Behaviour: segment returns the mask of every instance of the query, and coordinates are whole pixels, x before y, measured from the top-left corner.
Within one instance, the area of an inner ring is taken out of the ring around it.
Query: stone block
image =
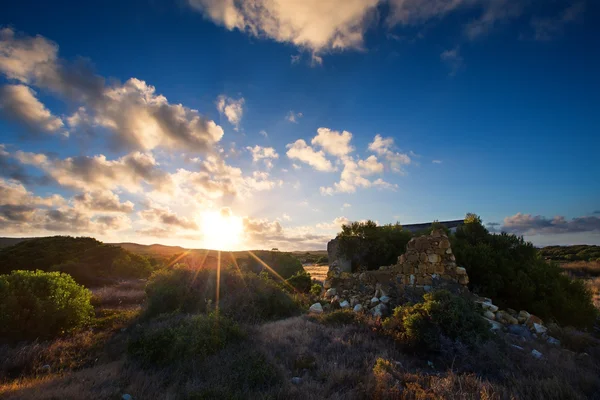
[[[442,238],[440,241],[439,246],[440,248],[445,250],[450,248],[450,241],[446,238]]]
[[[443,264],[437,263],[439,264],[434,264],[434,273],[438,274],[442,274],[442,279],[447,279],[443,276],[448,276],[443,274],[447,273],[446,272],[446,270]]]
[[[432,263],[437,263],[441,262],[441,257],[437,254],[430,254],[428,257],[429,262]]]
[[[419,254],[419,260],[422,264],[423,263],[427,262],[428,256],[426,255],[428,254],[423,252]]]
[[[410,252],[412,253],[408,253],[406,258],[408,262],[416,262],[419,260],[419,256],[418,253],[414,252]]]

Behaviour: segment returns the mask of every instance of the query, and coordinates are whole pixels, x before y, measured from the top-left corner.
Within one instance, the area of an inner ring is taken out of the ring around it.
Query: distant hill
[[[148,258],[120,247],[105,244],[93,238],[85,237],[53,236],[54,237],[33,238],[21,241],[13,245],[0,250],[0,274],[7,274],[14,270],[29,270],[60,271],[68,273],[78,282],[88,286],[100,285],[122,279],[147,277],[157,265],[153,265]]]
[[[156,256],[164,256],[169,257],[173,255],[182,253],[188,249],[178,246],[170,246],[158,244],[146,245],[128,242],[122,243],[111,243],[111,245],[118,246],[123,248],[131,252],[139,254],[151,255]]]
[[[0,237],[0,249],[14,245],[24,241],[33,239],[35,238],[16,238]]]
[[[596,261],[600,260],[600,246],[594,245],[572,245],[570,246],[550,246],[544,247],[539,250],[541,255],[545,258],[550,260],[562,262],[579,261]]]

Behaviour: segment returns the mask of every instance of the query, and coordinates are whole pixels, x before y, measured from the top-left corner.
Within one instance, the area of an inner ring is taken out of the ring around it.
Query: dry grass
[[[131,280],[129,281],[123,281],[113,286],[108,286],[92,289],[93,296],[92,299],[92,304],[97,307],[114,306],[126,306],[142,304],[146,297],[144,289],[145,287],[145,280]]]
[[[327,265],[307,265],[309,266],[304,266],[304,269],[311,275],[311,279],[315,280],[321,283],[326,279],[328,270],[329,270],[329,266]]]
[[[565,263],[559,265],[572,276],[583,277],[600,277],[600,261],[577,261],[573,262]]]

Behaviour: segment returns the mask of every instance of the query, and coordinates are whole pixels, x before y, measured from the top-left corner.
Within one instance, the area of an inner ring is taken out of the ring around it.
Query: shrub
[[[283,279],[287,279],[300,272],[304,271],[301,261],[290,253],[275,251],[256,251],[252,253],[255,257],[249,257],[246,262],[248,269],[253,272],[258,273],[262,271],[267,271],[270,275],[275,276],[276,274]]]
[[[547,262],[542,259],[533,245],[522,238],[504,233],[491,235],[482,224],[480,219],[476,216],[468,219],[464,225],[458,228],[452,239],[453,250],[458,264],[466,268],[470,279],[470,288],[480,295],[492,298],[502,308],[524,309],[544,319],[555,319],[561,324],[582,327],[592,326],[597,314],[593,305],[591,294],[582,282],[570,278],[561,273],[561,269],[556,264]]]
[[[217,286],[217,271],[210,269],[196,270],[178,267],[173,269],[158,271],[151,276],[146,288],[148,299],[147,316],[153,316],[164,313],[181,312],[188,313],[209,312],[217,306],[217,287],[219,287],[219,309],[222,313],[240,321],[259,321],[286,317],[299,313],[299,306],[295,299],[273,280],[268,278],[262,278],[253,273],[239,271],[229,267],[222,267],[220,274],[220,282]]]
[[[344,310],[340,309],[318,315],[311,315],[310,318],[318,321],[326,325],[345,325],[352,324],[357,322],[357,315],[351,310]]]
[[[310,274],[305,271],[301,271],[286,280],[287,283],[297,291],[303,293],[307,293],[310,291],[312,282]]]
[[[433,351],[439,351],[443,337],[468,345],[472,345],[490,337],[490,331],[488,323],[482,319],[475,305],[470,300],[460,296],[454,295],[444,289],[424,295],[424,302],[413,305],[402,306],[395,309],[393,315],[384,321],[384,331],[409,348]]]
[[[64,273],[35,271],[14,271],[9,275],[0,275],[0,336],[9,340],[17,340],[53,337],[82,327],[90,322],[93,312],[93,308],[90,302],[91,292],[75,282],[72,277]]]
[[[353,222],[350,224],[342,226],[342,232],[338,235],[339,241],[339,254],[345,258],[354,261],[359,259],[364,263],[366,268],[370,270],[379,268],[381,266],[394,264],[397,260],[397,257],[403,253],[408,242],[413,235],[409,232],[403,230],[401,224],[391,224],[379,226],[373,221],[368,221],[364,222]]]
[[[320,296],[322,292],[323,289],[321,285],[317,283],[316,283],[312,285],[310,289],[310,293],[314,296]]]
[[[147,367],[163,366],[175,363],[183,366],[190,361],[201,362],[207,357],[218,352],[231,343],[237,342],[245,337],[244,332],[232,321],[224,317],[220,317],[214,314],[170,317],[156,320],[148,326],[142,327],[135,332],[128,345],[128,353]]]

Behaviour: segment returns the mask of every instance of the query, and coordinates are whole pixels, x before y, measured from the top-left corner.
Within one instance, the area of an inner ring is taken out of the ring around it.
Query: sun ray
[[[262,265],[266,268],[272,273],[284,284],[295,292],[295,293],[302,294],[301,292],[300,292],[290,284],[280,275],[272,268],[265,262],[253,253],[252,251],[248,250],[247,252]]]

